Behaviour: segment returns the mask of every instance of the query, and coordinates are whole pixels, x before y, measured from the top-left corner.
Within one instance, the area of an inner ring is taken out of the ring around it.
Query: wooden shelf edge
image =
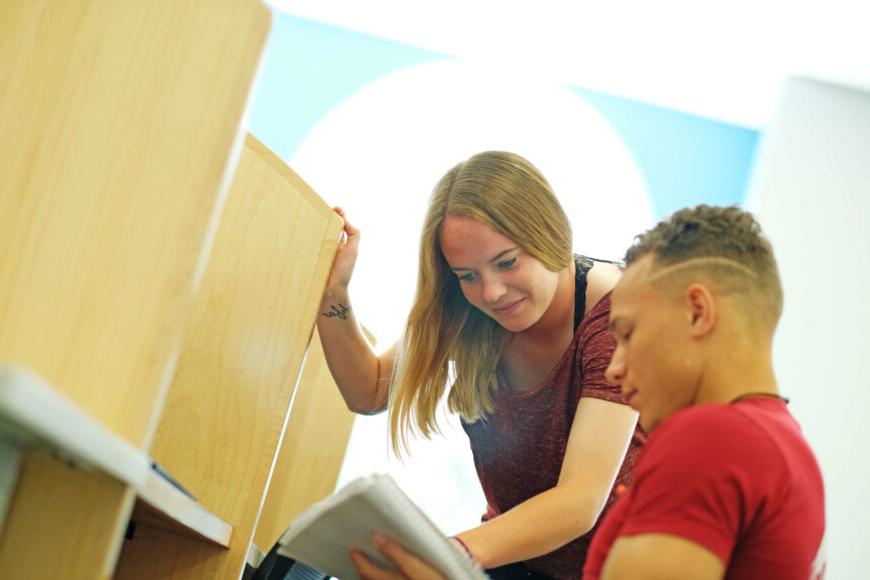
[[[21,366],[0,365],[0,434],[25,443],[47,447],[65,459],[87,469],[101,470],[121,481],[137,488],[143,484],[151,470],[149,457],[142,450],[93,419],[62,393],[34,372]]]
[[[146,524],[197,537],[228,548],[233,528],[190,498],[152,469],[150,457],[143,451],[90,417],[63,394],[34,372],[22,366],[0,364],[0,437],[26,445],[42,446],[82,468],[101,470],[136,489],[138,497],[133,518]]]
[[[185,494],[153,470],[148,476],[143,486],[139,488],[137,500],[133,513],[132,520],[138,524],[155,527],[201,539],[228,548],[233,530],[232,526],[207,510],[195,500]]]
[[[246,563],[255,569],[259,568],[265,558],[266,554],[252,541],[249,545],[248,551],[246,555]]]

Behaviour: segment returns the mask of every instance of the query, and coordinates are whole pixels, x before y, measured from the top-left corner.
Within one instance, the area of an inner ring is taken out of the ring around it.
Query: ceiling
[[[539,0],[535,3],[485,0],[443,0],[427,3],[390,0],[346,1],[266,0],[277,9],[288,14],[432,50],[526,76],[530,82],[554,80],[749,127],[763,127],[776,107],[780,83],[789,75],[806,76],[870,90],[870,0],[754,1],[661,0],[654,2],[611,0],[604,2]]]

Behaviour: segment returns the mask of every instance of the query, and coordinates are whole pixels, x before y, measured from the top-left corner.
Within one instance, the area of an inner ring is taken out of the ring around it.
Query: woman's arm
[[[581,398],[576,411],[557,485],[549,490],[532,497],[505,513],[475,528],[459,534],[481,565],[488,568],[536,557],[549,553],[589,531],[595,524],[605,504],[621,465],[636,425],[637,413],[625,405],[594,398]]]
[[[345,289],[344,294],[332,292],[326,293],[318,317],[317,326],[328,367],[349,409],[355,413],[372,414],[382,411],[386,407],[389,389],[389,384],[398,344],[393,345],[386,351],[377,357],[362,331],[351,307],[350,300]],[[341,312],[343,316],[338,316],[335,312]]]
[[[337,250],[332,270],[323,298],[317,321],[317,326],[328,367],[349,409],[357,413],[370,414],[383,410],[386,405],[392,368],[395,358],[396,344],[379,356],[375,355],[368,341],[363,334],[352,308],[348,289],[358,252],[360,232],[346,220],[343,209],[333,208],[345,221],[342,239]]]

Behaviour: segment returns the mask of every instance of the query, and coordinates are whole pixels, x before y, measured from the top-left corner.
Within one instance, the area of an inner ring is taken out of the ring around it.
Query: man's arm
[[[639,580],[678,579],[711,580],[723,578],[725,571],[724,563],[713,552],[698,544],[675,535],[650,533],[620,537],[613,545],[606,559],[601,576],[602,580],[620,580],[624,579]]]

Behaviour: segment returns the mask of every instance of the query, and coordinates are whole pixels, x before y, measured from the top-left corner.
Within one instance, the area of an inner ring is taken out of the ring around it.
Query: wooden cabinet
[[[313,336],[294,400],[254,539],[254,544],[266,552],[276,542],[291,520],[312,504],[332,494],[335,488],[353,425],[354,415],[348,410],[328,369],[317,332]],[[370,342],[374,343],[374,338],[369,335]]]
[[[17,483],[2,490],[9,503],[0,531],[0,578],[238,578],[252,537],[340,232],[341,220],[279,159],[244,131],[241,122],[272,19],[269,10],[258,0],[169,1],[11,0],[0,4],[0,282],[0,379],[0,411],[0,439],[21,459],[0,465],[5,477],[18,469]],[[150,469],[152,457],[197,499],[192,499]],[[13,366],[28,369],[43,379],[30,383],[9,371]]]
[[[198,498],[199,502],[234,528],[228,551],[193,538],[177,539],[175,532],[136,529],[124,546],[118,578],[171,578],[176,577],[237,578],[241,573],[292,398],[342,227],[341,220],[284,163],[251,136],[246,142],[193,313],[151,451],[153,457]]]

